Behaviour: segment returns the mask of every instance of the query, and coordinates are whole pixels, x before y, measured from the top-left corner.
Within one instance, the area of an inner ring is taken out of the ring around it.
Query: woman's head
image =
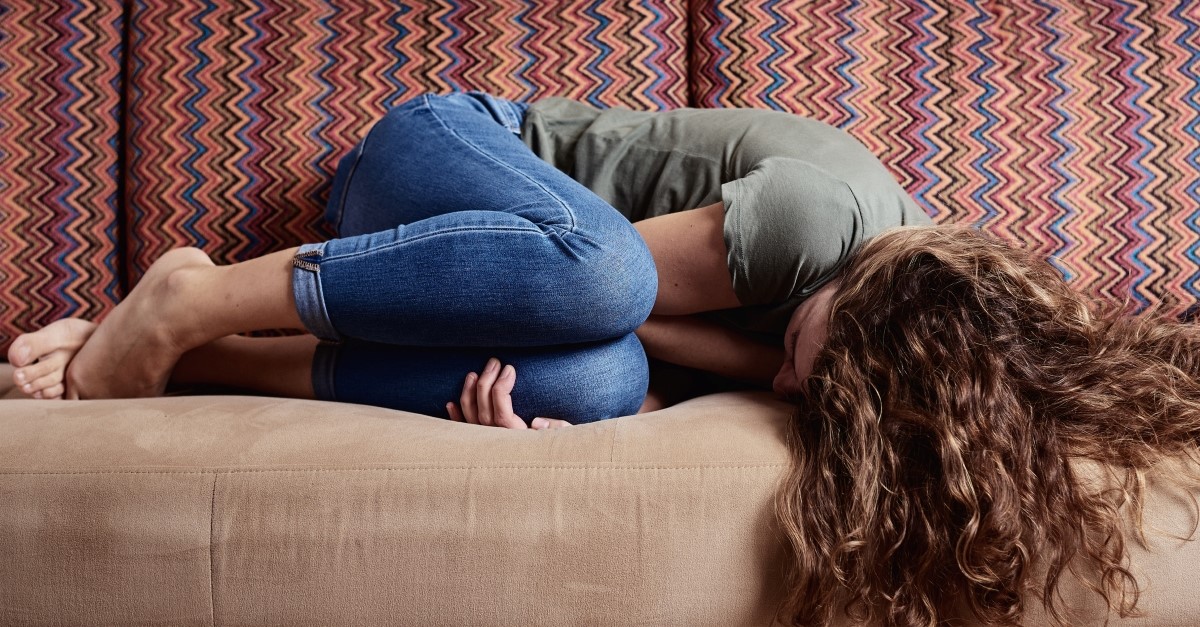
[[[840,278],[822,287],[794,311],[784,337],[786,360],[772,385],[777,393],[795,398],[806,390],[805,382],[822,347],[828,340],[830,318],[837,309],[841,343],[870,343],[872,350],[899,344],[925,346],[925,333],[940,333],[959,321],[959,331],[976,336],[1026,324],[1038,325],[1037,316],[1056,318],[1064,315],[1089,316],[1086,302],[1066,286],[1046,263],[1034,261],[975,230],[957,227],[918,227],[894,229],[868,242],[853,258]],[[982,340],[978,337],[957,337],[972,344]],[[903,336],[890,336],[889,330],[903,331]],[[960,317],[946,317],[955,308]],[[993,319],[985,325],[980,313]],[[863,334],[869,328],[875,332],[870,338]]]
[[[773,381],[772,388],[777,394],[793,399],[802,393],[804,382],[811,373],[816,356],[826,339],[831,303],[838,288],[838,282],[834,280],[824,285],[798,307],[792,314],[784,336],[785,360]]]
[[[1131,468],[1146,467],[1159,454],[1195,445],[1200,426],[1197,349],[1200,339],[1193,328],[1147,320],[1137,321],[1100,310],[1068,287],[1051,266],[973,230],[949,226],[890,230],[864,245],[848,263],[830,300],[826,336],[798,396],[798,410],[788,432],[794,464],[780,494],[779,511],[797,560],[789,614],[799,622],[826,619],[840,598],[851,612],[887,624],[925,624],[945,617],[946,606],[960,601],[986,622],[1016,621],[1036,567],[1043,594],[1052,590],[1068,560],[1079,553],[1097,565],[1096,589],[1118,595],[1132,580],[1120,564],[1125,551],[1114,498],[1082,490],[1067,461],[1077,454]],[[1124,608],[1124,598],[1109,596],[1111,602]]]

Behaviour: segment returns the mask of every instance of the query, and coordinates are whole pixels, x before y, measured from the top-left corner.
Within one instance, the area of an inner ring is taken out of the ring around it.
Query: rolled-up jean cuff
[[[303,244],[293,259],[293,273],[292,288],[298,315],[308,331],[320,339],[334,341],[341,340],[340,334],[334,329],[325,306],[321,285],[319,264],[325,248],[325,243]]]
[[[317,346],[314,355],[311,370],[311,380],[315,398],[319,400],[333,401],[337,399],[335,395],[334,376],[335,368],[340,344],[322,340]]]

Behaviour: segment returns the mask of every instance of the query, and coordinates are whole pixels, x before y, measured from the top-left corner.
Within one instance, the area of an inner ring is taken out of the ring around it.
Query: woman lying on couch
[[[238,384],[268,393],[382,404],[486,424],[523,428],[522,416],[558,416],[578,421],[632,413],[644,402],[646,371],[641,345],[651,357],[746,380],[766,380],[799,405],[787,439],[794,463],[778,494],[779,515],[794,550],[788,601],[780,618],[795,624],[825,624],[841,607],[872,623],[926,625],[948,618],[964,601],[985,623],[1004,624],[1020,619],[1026,591],[1037,587],[1053,609],[1058,577],[1073,558],[1118,611],[1132,608],[1136,583],[1126,570],[1122,503],[1139,504],[1139,473],[1167,456],[1193,456],[1200,432],[1200,372],[1194,327],[1103,311],[1070,290],[1051,268],[974,231],[949,227],[887,228],[925,221],[865,150],[824,126],[758,117],[766,112],[606,113],[562,100],[526,107],[480,95],[422,98],[389,114],[339,167],[329,207],[342,238],[219,268],[193,248],[173,251],[154,264],[135,290],[100,326],[69,319],[17,339],[9,355],[30,394],[84,398],[161,394],[168,379]],[[1114,467],[1122,489],[1102,491],[1075,476],[1068,461],[1079,456]],[[229,335],[257,328],[305,328],[318,337],[246,338]],[[693,146],[719,125],[726,152]],[[782,337],[782,351],[749,337],[754,332]],[[540,419],[534,427],[565,425]]]
[[[233,385],[270,394],[368,404],[516,428],[537,415],[578,423],[636,413],[647,397],[647,355],[669,363],[795,392],[799,379],[784,352],[808,335],[794,327],[783,342],[793,311],[831,280],[860,242],[892,226],[930,222],[868,150],[840,130],[795,115],[761,110],[681,110],[659,113],[597,108],[558,98],[527,105],[473,93],[419,97],[389,112],[339,165],[326,213],[340,237],[218,268],[198,249],[173,250],[153,265],[125,301],[98,328],[64,372],[71,345],[80,344],[92,327],[83,323],[16,339],[10,352],[19,388],[36,397],[100,398],[161,395],[168,381]],[[236,332],[275,328],[306,329],[309,337],[237,338]],[[492,399],[513,399],[514,406],[495,407]]]

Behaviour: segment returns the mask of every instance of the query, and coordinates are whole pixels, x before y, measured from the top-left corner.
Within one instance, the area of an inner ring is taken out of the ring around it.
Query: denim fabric
[[[561,417],[577,424],[636,413],[646,393],[648,374],[644,353],[636,336],[629,334],[617,339],[565,346],[505,348],[410,347],[347,340],[337,345],[321,344],[316,363],[324,362],[323,376],[332,376],[329,400],[348,400],[358,403],[402,409],[428,415],[445,417],[445,402],[459,400],[464,376],[469,371],[479,372],[490,355],[515,365],[519,374],[512,396],[514,412],[527,421],[539,416]]]
[[[519,371],[514,401],[523,418],[545,415],[580,422],[635,412],[644,397],[647,381],[645,357],[633,332],[647,317],[657,292],[657,274],[647,247],[631,224],[604,200],[533,154],[518,137],[525,106],[481,94],[420,97],[390,111],[340,164],[331,191],[328,216],[337,226],[340,238],[303,247],[296,256],[293,289],[301,319],[324,342],[314,363],[314,385],[320,398],[374,404],[444,416],[444,403],[457,399],[465,372],[481,369],[488,356],[506,357]]]

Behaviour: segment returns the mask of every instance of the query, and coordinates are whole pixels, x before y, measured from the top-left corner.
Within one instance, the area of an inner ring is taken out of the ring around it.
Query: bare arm
[[[783,363],[785,355],[782,346],[768,345],[748,337],[733,329],[692,316],[666,316],[652,315],[636,332],[649,357],[686,367],[710,372],[733,379],[765,385],[769,385]]]
[[[728,253],[723,234],[724,214],[723,202],[696,209],[657,217],[635,223],[650,250],[658,270],[659,290],[650,319],[636,331],[649,356],[663,361],[710,372],[730,378],[769,384],[783,362],[784,352],[781,346],[768,346],[723,326],[685,314],[739,307],[740,303],[734,291],[726,260]]]
[[[658,271],[658,293],[652,313],[666,315],[679,315],[737,307],[740,303],[734,291],[726,260],[728,252],[723,238],[724,210],[723,203],[716,203],[702,208],[650,218],[634,224],[648,246]]]

